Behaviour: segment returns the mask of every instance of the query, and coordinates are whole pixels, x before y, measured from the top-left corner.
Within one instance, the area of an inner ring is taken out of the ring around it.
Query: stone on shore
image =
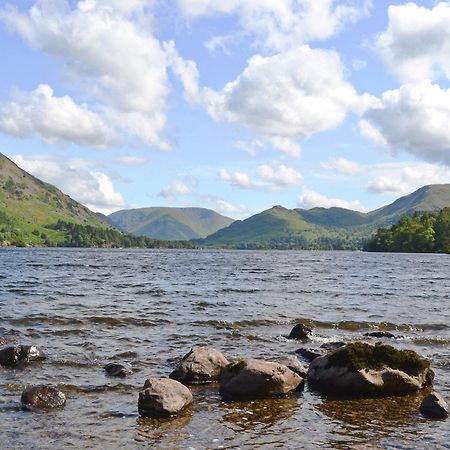
[[[301,340],[305,340],[309,339],[309,335],[312,331],[312,329],[308,327],[301,323],[297,323],[293,328],[287,338],[290,339]]]
[[[303,380],[300,376],[282,364],[255,359],[243,359],[226,367],[221,376],[220,394],[225,398],[230,399],[251,399],[276,397],[284,395],[298,388]]]
[[[307,366],[302,363],[298,358],[297,356],[293,355],[289,355],[277,361],[277,362],[284,365],[297,374],[302,378],[306,378],[307,372]]]
[[[178,366],[169,376],[171,378],[181,382],[194,384],[199,383],[206,383],[218,381],[224,368],[229,364],[229,362],[222,353],[215,349],[209,347],[199,346],[191,349],[191,351],[185,355]]]
[[[115,363],[110,363],[106,365],[105,364],[104,369],[109,376],[116,377],[124,377],[128,376],[132,374],[132,371],[124,365]]]
[[[374,345],[362,342],[356,342],[347,345],[326,355],[313,360],[309,367],[307,377],[312,386],[321,391],[334,395],[346,395],[354,397],[363,397],[401,395],[417,391],[432,384],[434,374],[430,367],[430,363],[411,350],[398,350],[391,346],[382,344]]]
[[[439,419],[449,417],[449,406],[445,399],[441,395],[434,391],[425,397],[420,406],[420,410],[423,415],[427,417]]]
[[[26,410],[41,409],[52,409],[61,407],[65,405],[66,399],[65,394],[53,387],[42,385],[30,387],[24,390],[21,397],[22,408]]]
[[[29,362],[43,360],[47,357],[43,354],[42,350],[35,346],[29,346],[17,345],[4,348],[5,349],[0,350],[0,365],[7,366],[13,366],[20,363],[24,363]]]
[[[166,378],[150,378],[145,381],[143,389],[139,394],[138,406],[139,414],[145,417],[168,417],[177,415],[186,407],[191,403],[193,399],[192,394],[189,389],[178,381]]]

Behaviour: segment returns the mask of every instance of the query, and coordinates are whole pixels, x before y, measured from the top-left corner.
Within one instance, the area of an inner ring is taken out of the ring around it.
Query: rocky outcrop
[[[445,399],[441,395],[436,392],[432,392],[424,398],[419,409],[424,416],[432,418],[441,419],[445,418],[449,416],[449,406]]]
[[[51,409],[64,406],[66,402],[66,397],[62,392],[55,388],[50,386],[39,385],[37,386],[30,387],[24,390],[21,397],[22,408],[26,410],[41,409]]]
[[[299,323],[294,326],[290,333],[287,337],[288,339],[303,340],[307,340],[309,337],[309,335],[312,331],[312,329],[308,327],[301,323]]]
[[[0,365],[7,366],[13,366],[20,363],[25,363],[29,362],[42,360],[47,359],[42,350],[35,346],[29,346],[17,345],[15,346],[7,347],[1,350],[0,351]]]
[[[177,415],[192,402],[193,397],[189,389],[178,381],[166,378],[150,378],[145,381],[143,389],[139,394],[138,406],[139,414],[145,417],[168,417]]]
[[[200,346],[194,348],[184,356],[177,368],[170,374],[170,378],[186,383],[205,383],[218,381],[223,370],[229,363],[222,353],[213,348]]]
[[[388,345],[374,345],[362,342],[356,342],[347,345],[326,355],[313,360],[309,367],[307,377],[311,385],[317,389],[335,395],[345,395],[361,397],[399,395],[417,391],[431,384],[435,374],[430,368],[430,363],[411,350],[398,350]]]
[[[255,359],[244,359],[227,366],[223,372],[221,377],[220,394],[227,399],[243,399],[266,398],[281,396],[290,392],[299,387],[303,379],[297,374],[284,365]]]
[[[106,372],[109,376],[116,377],[124,377],[128,376],[132,374],[132,371],[124,365],[115,363],[110,363],[104,366],[105,373]]]

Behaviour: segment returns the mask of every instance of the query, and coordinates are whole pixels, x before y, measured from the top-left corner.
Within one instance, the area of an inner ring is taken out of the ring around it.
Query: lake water
[[[0,336],[12,338],[18,343],[39,345],[47,352],[48,360],[20,369],[0,369],[0,449],[45,449],[50,448],[99,449],[133,448],[178,449],[254,448],[309,449],[449,449],[450,421],[427,421],[416,411],[424,394],[381,400],[339,401],[327,399],[309,390],[283,399],[235,403],[222,403],[216,386],[194,389],[194,406],[180,418],[162,421],[140,419],[137,412],[138,392],[147,376],[167,376],[173,368],[174,362],[195,344],[208,344],[220,350],[230,359],[242,356],[260,357],[271,360],[293,353],[301,344],[283,338],[298,320],[314,327],[313,346],[332,341],[361,339],[365,331],[388,330],[405,337],[391,342],[399,348],[410,348],[431,359],[436,375],[435,387],[447,398],[450,394],[450,255],[369,254],[357,252],[293,252],[36,249],[2,249],[0,253]],[[44,413],[23,412],[20,408],[20,395],[26,384],[57,384],[67,395],[65,409]],[[135,371],[131,377],[123,379],[108,378],[102,369],[105,364],[112,361],[130,363]]]

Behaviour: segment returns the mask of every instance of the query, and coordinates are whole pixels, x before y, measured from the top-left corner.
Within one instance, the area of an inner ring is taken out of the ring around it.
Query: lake
[[[383,254],[352,252],[268,251],[37,249],[1,249],[0,254],[0,336],[12,338],[18,343],[38,345],[45,350],[48,360],[19,369],[0,368],[0,449],[23,449],[74,448],[230,449],[245,448],[316,449],[449,449],[449,421],[428,421],[417,412],[423,394],[379,400],[332,400],[309,390],[282,399],[229,403],[222,402],[216,385],[193,389],[194,405],[184,416],[170,420],[140,419],[137,410],[138,393],[147,376],[168,376],[177,360],[197,344],[206,344],[221,350],[228,359],[247,356],[274,360],[294,352],[302,344],[285,338],[295,323],[301,321],[313,327],[312,346],[340,340],[349,341],[360,339],[367,331],[388,330],[403,338],[385,341],[401,348],[410,348],[431,359],[436,375],[435,388],[447,398],[450,394],[450,255]],[[20,395],[25,385],[43,383],[59,386],[68,398],[64,409],[43,413],[22,412],[20,406]],[[107,378],[102,367],[109,362],[129,363],[134,370],[133,376],[123,379]]]

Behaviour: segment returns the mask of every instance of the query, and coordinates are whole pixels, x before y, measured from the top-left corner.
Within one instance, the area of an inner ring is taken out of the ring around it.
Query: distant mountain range
[[[121,230],[137,236],[147,236],[155,239],[172,240],[188,240],[200,238],[204,238],[223,228],[228,227],[234,220],[230,218],[223,216],[211,210],[202,208],[180,208],[158,207],[152,207],[148,208],[132,209],[119,211],[107,216],[106,220]]]
[[[391,204],[368,213],[364,213],[336,207],[330,208],[294,209],[290,210],[280,206],[276,206],[242,221],[236,221],[229,226],[209,236],[205,239],[196,241],[200,245],[208,247],[253,248],[294,248],[317,249],[357,249],[362,247],[362,243],[378,228],[393,224],[401,217],[405,215],[411,215],[416,211],[434,211],[450,206],[450,184],[425,186],[409,195],[400,198]]]

